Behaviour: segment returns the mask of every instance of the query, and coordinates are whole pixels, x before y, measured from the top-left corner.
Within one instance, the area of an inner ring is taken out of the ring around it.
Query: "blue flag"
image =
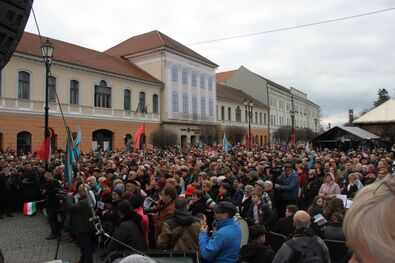
[[[78,160],[79,154],[80,156],[80,151],[79,147],[81,140],[81,129],[79,124],[78,127],[78,133],[77,137],[74,142],[73,145],[73,154],[74,160]]]
[[[66,150],[65,161],[64,166],[65,164],[64,170],[64,174],[65,178],[67,181],[68,188],[71,188],[72,184],[72,167],[74,163],[74,155],[72,149],[72,137],[70,133],[68,133],[67,137]]]
[[[223,138],[223,143],[222,141],[224,151],[227,153],[229,150],[229,146],[226,136],[226,131],[224,131]]]

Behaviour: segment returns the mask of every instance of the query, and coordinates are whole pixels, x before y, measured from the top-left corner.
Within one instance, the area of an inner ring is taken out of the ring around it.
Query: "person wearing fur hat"
[[[325,200],[329,200],[335,197],[336,197],[337,194],[340,194],[340,189],[339,185],[335,182],[335,178],[333,174],[331,173],[327,173],[325,177],[325,181],[322,185],[319,191],[319,195],[323,197]]]

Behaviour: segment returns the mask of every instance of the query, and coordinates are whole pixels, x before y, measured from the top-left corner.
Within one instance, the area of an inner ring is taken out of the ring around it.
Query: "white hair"
[[[133,255],[128,256],[120,261],[120,263],[156,263],[158,262],[151,258],[149,258],[149,257],[137,254],[133,254]]]
[[[392,216],[395,209],[395,196],[394,192],[395,186],[395,176],[385,178],[386,182],[378,188],[378,182],[365,187],[358,192],[351,207],[347,212],[344,221],[344,232],[349,245],[353,250],[362,245],[367,247],[377,262],[386,263],[393,262],[395,257],[395,221]]]

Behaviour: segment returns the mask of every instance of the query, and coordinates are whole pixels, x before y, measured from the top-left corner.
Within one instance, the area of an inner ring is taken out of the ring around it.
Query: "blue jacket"
[[[279,188],[281,192],[282,200],[287,201],[296,201],[298,200],[299,182],[297,173],[294,171],[291,172],[293,173],[289,176],[281,175],[278,179],[280,186]]]
[[[230,218],[225,220],[217,222],[216,227],[217,227],[217,231],[210,239],[207,234],[208,233],[202,232],[199,235],[199,245],[201,256],[205,261],[216,263],[236,263],[239,259],[239,255],[241,239],[242,235],[241,230],[238,224],[234,222],[234,218]]]

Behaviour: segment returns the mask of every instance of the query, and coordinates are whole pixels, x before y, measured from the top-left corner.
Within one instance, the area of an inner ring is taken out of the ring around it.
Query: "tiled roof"
[[[216,74],[216,81],[219,82],[223,82],[227,80],[232,76],[233,76],[234,73],[238,71],[236,70],[230,70],[232,71],[228,71],[217,73]]]
[[[244,99],[251,100],[253,101],[254,105],[254,106],[262,108],[268,109],[268,106],[245,93],[241,90],[237,89],[218,83],[216,83],[217,93],[217,97],[226,99],[238,102],[242,104],[244,103]]]
[[[160,32],[156,30],[150,32],[139,35],[132,37],[117,45],[105,51],[108,55],[119,56],[124,57],[124,56],[136,54],[156,49],[163,48],[168,48],[188,56],[192,57],[208,64],[214,67],[218,67],[218,65],[197,53],[191,49]]]
[[[54,39],[49,39],[54,48],[54,61],[69,63],[80,66],[115,74],[117,74],[157,84],[161,84],[163,83],[148,73],[127,60],[119,57],[116,57],[97,51]],[[42,57],[41,48],[41,42],[39,36],[28,32],[24,32],[20,41],[16,49],[16,52]]]

